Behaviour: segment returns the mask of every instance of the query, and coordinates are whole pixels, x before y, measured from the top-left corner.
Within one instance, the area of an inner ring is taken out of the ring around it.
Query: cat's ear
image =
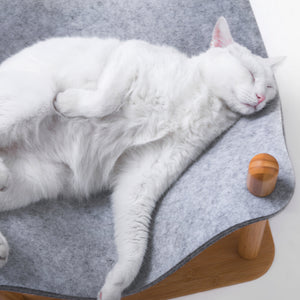
[[[217,22],[214,28],[212,36],[212,40],[210,44],[211,47],[222,47],[222,48],[226,47],[234,42],[230,32],[229,26],[225,18],[224,17],[220,17]]]
[[[273,70],[277,68],[286,58],[285,56],[278,56],[280,57],[275,57],[267,58],[265,59],[269,65],[270,65]]]

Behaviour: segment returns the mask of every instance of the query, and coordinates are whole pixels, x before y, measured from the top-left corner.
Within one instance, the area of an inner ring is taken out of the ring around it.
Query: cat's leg
[[[120,109],[126,100],[126,98],[130,92],[130,88],[135,79],[136,79],[138,67],[136,59],[131,51],[129,55],[127,50],[120,46],[111,56],[98,81],[97,88],[96,90],[75,89],[70,89],[58,94],[54,103],[56,110],[65,116],[70,117],[95,117],[99,118],[104,117]]]
[[[15,185],[10,185],[10,187],[6,187],[4,191],[0,191],[0,211],[7,211],[19,208],[25,206],[29,203],[40,200],[35,198],[33,194],[31,197],[31,193],[29,193],[28,189],[24,188],[23,183],[20,182],[20,186],[19,187]],[[4,235],[0,231],[0,268],[2,268],[7,262],[9,254],[9,245]]]
[[[161,147],[159,145],[154,148],[147,146],[144,151],[133,154],[122,169],[125,170],[118,178],[112,197],[115,226],[115,240],[118,256],[118,261],[106,277],[105,283],[101,291],[99,292],[98,299],[105,300],[119,300],[121,296],[122,291],[130,285],[139,272],[146,251],[149,227],[153,210],[157,201],[170,185],[174,182],[187,166],[195,157],[196,151],[192,146],[183,144],[175,146],[177,145]]]
[[[5,190],[8,186],[9,176],[9,171],[7,167],[4,163],[2,158],[0,156],[0,192]]]
[[[18,183],[14,182],[9,182],[13,185],[9,185],[9,187],[5,187],[5,191],[0,191],[0,211],[7,211],[19,208],[27,205],[32,202],[38,201],[40,199],[34,198],[34,193],[30,193],[28,189],[22,185],[25,184],[19,181],[19,186],[15,185]],[[9,254],[9,244],[4,236],[0,231],[0,268],[2,268],[7,262]]]
[[[9,246],[6,239],[0,231],[0,268],[4,266],[6,263],[8,258],[9,250]],[[0,158],[0,193],[7,189],[9,176],[9,172],[8,169],[4,163],[2,158]]]
[[[62,189],[64,183],[62,178],[65,178],[63,171],[63,166],[59,167],[41,159],[36,157],[30,157],[25,155],[20,157],[13,157],[4,159],[0,158],[0,184],[3,188],[0,192],[0,212],[12,210],[23,207],[38,201],[43,198],[53,198],[58,196]],[[9,245],[0,231],[0,269],[7,262],[9,251]],[[3,162],[7,162],[7,165]]]
[[[0,231],[0,268],[1,268],[7,263],[9,252],[9,247],[8,243],[6,239]]]

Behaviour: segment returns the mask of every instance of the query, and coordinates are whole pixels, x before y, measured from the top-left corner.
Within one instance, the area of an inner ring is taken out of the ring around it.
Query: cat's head
[[[228,24],[225,18],[221,17],[217,22],[214,29],[210,49],[206,52],[205,67],[205,79],[210,89],[215,95],[223,100],[232,110],[245,115],[253,113],[262,109],[269,102],[274,99],[277,93],[277,86],[273,74],[274,67],[282,61],[282,57],[266,59],[251,53],[251,51],[233,41]]]

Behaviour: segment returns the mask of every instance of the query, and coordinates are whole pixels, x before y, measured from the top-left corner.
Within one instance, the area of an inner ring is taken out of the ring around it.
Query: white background
[[[297,179],[300,172],[300,61],[300,0],[249,0],[253,10],[266,47],[269,56],[286,56],[284,63],[277,69],[276,76],[282,105],[287,146]],[[262,277],[254,281],[178,298],[175,300],[234,300],[238,299],[247,300],[265,300],[300,299],[300,191],[296,181],[296,187],[294,195],[289,205],[284,211],[272,218],[270,222],[275,244],[275,259],[269,271]]]

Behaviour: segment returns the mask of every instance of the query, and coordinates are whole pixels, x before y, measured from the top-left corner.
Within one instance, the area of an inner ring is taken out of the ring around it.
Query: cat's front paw
[[[8,259],[9,249],[9,248],[8,244],[4,236],[0,233],[0,268],[2,268],[6,263]]]
[[[54,107],[58,112],[64,116],[69,117],[77,117],[81,116],[81,111],[80,106],[82,99],[81,90],[75,89],[69,89],[65,91],[58,94],[56,98],[53,102]]]

